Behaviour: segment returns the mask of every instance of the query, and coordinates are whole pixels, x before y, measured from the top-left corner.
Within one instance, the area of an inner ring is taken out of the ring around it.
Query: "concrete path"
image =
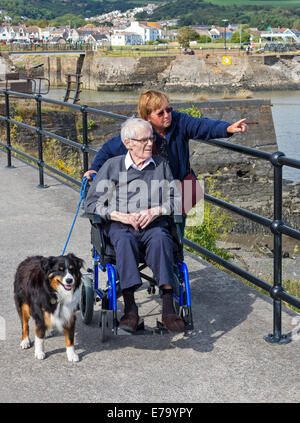
[[[77,363],[69,363],[66,358],[63,335],[55,336],[46,340],[47,359],[40,361],[34,359],[33,349],[20,350],[20,324],[13,300],[13,279],[17,264],[29,255],[58,255],[62,252],[79,200],[79,193],[49,176],[44,177],[49,189],[38,189],[38,170],[17,160],[13,161],[15,168],[11,169],[6,168],[6,155],[0,150],[1,207],[0,212],[0,260],[1,268],[0,293],[0,402],[56,402],[60,403],[87,402],[165,402],[178,403],[197,402],[299,402],[300,397],[299,358],[300,341],[296,339],[284,346],[272,346],[265,342],[264,336],[273,331],[272,304],[271,300],[192,254],[186,254],[191,283],[192,302],[195,330],[188,335],[112,336],[106,344],[100,343],[98,323],[99,312],[96,308],[91,326],[85,326],[78,315],[75,343],[81,361]],[[78,217],[68,249],[90,263],[90,235],[89,220]],[[146,326],[152,327],[160,316],[160,300],[156,297],[150,297],[144,288],[138,294],[140,313],[144,318]],[[292,320],[296,314],[283,308],[283,332],[287,333],[295,329]]]

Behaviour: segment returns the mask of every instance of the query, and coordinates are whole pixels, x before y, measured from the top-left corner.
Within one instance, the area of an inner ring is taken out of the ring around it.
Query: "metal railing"
[[[88,113],[98,114],[122,120],[128,118],[123,115],[107,112],[83,105],[70,104],[36,95],[25,94],[6,90],[0,90],[0,95],[5,95],[5,115],[0,115],[0,120],[6,122],[6,143],[0,142],[1,146],[7,150],[7,167],[12,167],[11,158],[12,152],[18,153],[26,159],[33,161],[39,168],[39,187],[44,188],[44,168],[49,170],[75,184],[80,187],[82,182],[47,164],[43,160],[43,136],[52,137],[61,142],[76,148],[83,153],[83,170],[87,172],[89,165],[89,153],[96,154],[96,150],[88,147]],[[300,161],[292,158],[286,157],[284,153],[279,151],[272,153],[235,144],[222,140],[212,139],[208,141],[200,140],[198,141],[267,161],[272,164],[274,171],[274,183],[273,220],[262,216],[205,193],[204,200],[228,210],[259,224],[269,229],[273,235],[274,241],[273,281],[272,285],[195,243],[185,238],[184,241],[186,245],[206,257],[269,293],[273,301],[273,333],[265,337],[266,341],[272,344],[284,344],[291,340],[290,336],[282,333],[282,300],[300,310],[300,300],[287,293],[282,286],[282,234],[286,235],[300,241],[300,231],[285,224],[282,217],[282,166],[289,166],[300,170]],[[42,102],[63,106],[82,113],[82,144],[42,129]],[[36,126],[29,125],[15,120],[10,117],[10,96],[36,100],[37,113]],[[38,141],[38,159],[13,147],[11,143],[10,125],[16,125],[36,133]]]

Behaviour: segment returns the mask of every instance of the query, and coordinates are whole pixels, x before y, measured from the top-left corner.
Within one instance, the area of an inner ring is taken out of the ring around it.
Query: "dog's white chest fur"
[[[80,291],[78,288],[73,294],[73,291],[66,291],[63,287],[59,287],[57,299],[57,307],[54,313],[50,315],[52,328],[55,328],[60,331],[63,331],[65,325],[70,319],[74,310],[76,310],[78,306],[80,298]]]

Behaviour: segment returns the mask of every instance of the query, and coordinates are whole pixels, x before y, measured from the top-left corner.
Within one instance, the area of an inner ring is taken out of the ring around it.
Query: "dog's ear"
[[[53,262],[53,256],[47,257],[49,258],[43,257],[41,260],[41,267],[43,271],[44,271],[47,276],[50,274],[52,268]]]
[[[84,264],[84,260],[76,256],[72,253],[70,253],[66,256],[68,256],[70,260],[72,260],[75,264],[76,267],[78,271],[82,268]]]

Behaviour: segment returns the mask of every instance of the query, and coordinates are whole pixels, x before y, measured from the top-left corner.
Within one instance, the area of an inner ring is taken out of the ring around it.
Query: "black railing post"
[[[273,334],[270,334],[264,339],[271,344],[284,344],[291,341],[290,337],[281,333],[282,329],[282,305],[281,300],[278,295],[279,293],[284,291],[282,284],[282,233],[277,229],[284,223],[282,219],[282,166],[279,162],[278,158],[284,156],[284,153],[278,151],[272,155],[271,162],[274,167],[274,219],[271,226],[271,230],[273,234],[274,243],[273,248],[274,252],[273,265],[273,286],[270,294],[273,299]]]
[[[83,141],[82,139],[83,144],[82,148],[83,154],[83,162],[84,174],[88,169],[89,165],[88,160],[89,157],[87,147],[88,149],[88,126],[87,113],[86,108],[89,106],[83,105],[81,106],[82,118],[82,133]]]
[[[39,183],[38,188],[47,188],[48,186],[44,184],[44,169],[43,164],[44,166],[43,157],[43,140],[41,131],[42,129],[42,121],[41,100],[41,96],[42,95],[38,94],[35,96],[37,107],[37,125],[38,131],[37,129],[38,147],[38,156],[39,162],[38,160],[39,174]]]
[[[9,120],[10,116],[9,96],[9,95],[6,91],[5,93],[5,99],[6,119],[6,128],[7,148],[7,167],[10,168],[14,167],[11,163],[11,141],[10,124]]]

